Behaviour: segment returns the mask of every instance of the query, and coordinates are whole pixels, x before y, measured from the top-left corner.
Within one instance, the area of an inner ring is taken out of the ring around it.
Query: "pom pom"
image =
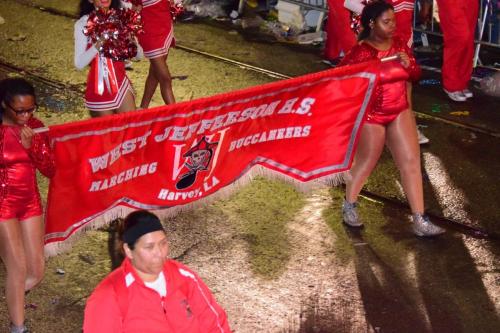
[[[110,9],[106,11],[100,10],[93,11],[89,16],[87,23],[83,31],[85,35],[89,37],[93,43],[100,42],[101,46],[98,51],[105,56],[116,61],[121,61],[135,57],[137,53],[137,46],[134,37],[138,34],[143,33],[142,22],[140,14],[130,9],[121,8],[120,10]]]
[[[176,3],[172,0],[170,2],[170,11],[172,18],[173,21],[175,21],[184,11],[185,10],[181,2],[178,2]]]
[[[350,26],[354,33],[358,36],[361,31],[361,20],[360,22],[361,16],[351,12],[351,19]]]

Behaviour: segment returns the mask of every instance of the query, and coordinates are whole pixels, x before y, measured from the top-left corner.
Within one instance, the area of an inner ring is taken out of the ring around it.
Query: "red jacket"
[[[133,333],[162,333],[169,332],[198,333],[223,333],[230,332],[225,312],[216,302],[208,288],[195,273],[183,265],[173,260],[167,260],[163,269],[167,287],[167,295],[163,298],[154,290],[147,287],[138,276],[130,261],[126,258],[121,266],[106,277],[96,288],[88,300],[86,305],[83,329],[84,333],[110,333],[114,332]]]

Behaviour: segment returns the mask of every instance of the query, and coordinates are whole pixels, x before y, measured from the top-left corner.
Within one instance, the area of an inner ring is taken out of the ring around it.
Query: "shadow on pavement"
[[[407,287],[404,283],[393,270],[389,264],[379,257],[369,244],[364,241],[361,230],[351,230],[346,227],[346,231],[352,241],[355,251],[355,264],[358,283],[366,315],[367,324],[376,332],[422,332],[422,323],[424,320],[416,310],[417,306],[407,295],[405,291]]]
[[[435,124],[430,146],[422,147],[422,159],[424,174],[430,174],[435,183],[427,182],[425,189],[426,202],[431,211],[440,215],[448,216],[455,220],[468,224],[472,224],[484,228],[491,233],[499,233],[498,224],[494,222],[498,217],[498,203],[497,199],[500,195],[500,187],[498,183],[498,175],[497,168],[500,163],[499,157],[491,153],[491,148],[498,146],[498,139],[485,135],[477,134],[447,126]]]
[[[490,296],[483,282],[482,274],[495,274],[499,267],[484,267],[480,264],[476,263],[462,237],[458,234],[449,231],[443,236],[431,239],[415,237],[402,221],[408,221],[405,211],[385,205],[383,211],[386,221],[375,233],[384,233],[379,239],[370,231],[371,235],[365,240],[363,236],[367,231],[345,228],[354,248],[356,273],[369,327],[378,332],[496,332],[500,331],[500,320],[496,312],[494,301]],[[394,242],[393,246],[376,244],[380,240],[386,242],[390,240]],[[487,244],[487,240],[473,240],[483,245]],[[401,251],[401,253],[389,253],[393,251]]]

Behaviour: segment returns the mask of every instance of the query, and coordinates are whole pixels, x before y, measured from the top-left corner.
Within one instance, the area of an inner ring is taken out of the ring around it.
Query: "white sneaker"
[[[418,127],[417,128],[418,140],[419,144],[426,144],[430,142],[429,138],[428,138],[422,133]]]
[[[462,91],[455,91],[451,92],[444,89],[443,89],[450,99],[457,102],[462,102],[466,101],[467,98],[466,97],[463,93]]]
[[[472,92],[471,90],[470,92],[470,90],[466,88],[467,89],[462,90],[462,94],[467,98],[472,98],[474,96]]]

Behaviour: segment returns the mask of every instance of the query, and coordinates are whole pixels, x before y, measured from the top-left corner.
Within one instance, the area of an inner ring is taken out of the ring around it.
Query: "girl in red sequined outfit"
[[[43,245],[44,227],[42,217],[42,208],[36,180],[36,168],[47,177],[52,177],[55,172],[54,161],[46,134],[36,134],[34,129],[44,126],[42,122],[32,116],[37,107],[33,86],[23,79],[6,79],[0,82],[0,109],[1,113],[0,136],[0,256],[7,270],[5,289],[7,305],[12,324],[10,332],[25,332],[24,321],[24,298],[25,292],[31,289],[39,283],[43,277],[44,265]]]
[[[413,226],[415,234],[419,236],[429,236],[441,234],[444,230],[432,224],[424,213],[424,207],[422,177],[420,166],[420,153],[414,116],[409,107],[409,97],[407,93],[407,82],[418,79],[420,70],[405,41],[393,37],[396,28],[394,10],[391,4],[381,1],[375,1],[365,6],[362,13],[361,22],[363,29],[358,37],[360,41],[345,57],[341,64],[346,65],[394,56],[396,60],[389,61],[382,63],[379,84],[375,90],[375,100],[364,124],[361,133],[351,173],[352,177],[347,181],[346,196],[343,206],[343,218],[345,223],[350,226],[362,226],[356,210],[358,196],[366,180],[376,165],[386,143],[401,174],[402,184],[413,214]]]

